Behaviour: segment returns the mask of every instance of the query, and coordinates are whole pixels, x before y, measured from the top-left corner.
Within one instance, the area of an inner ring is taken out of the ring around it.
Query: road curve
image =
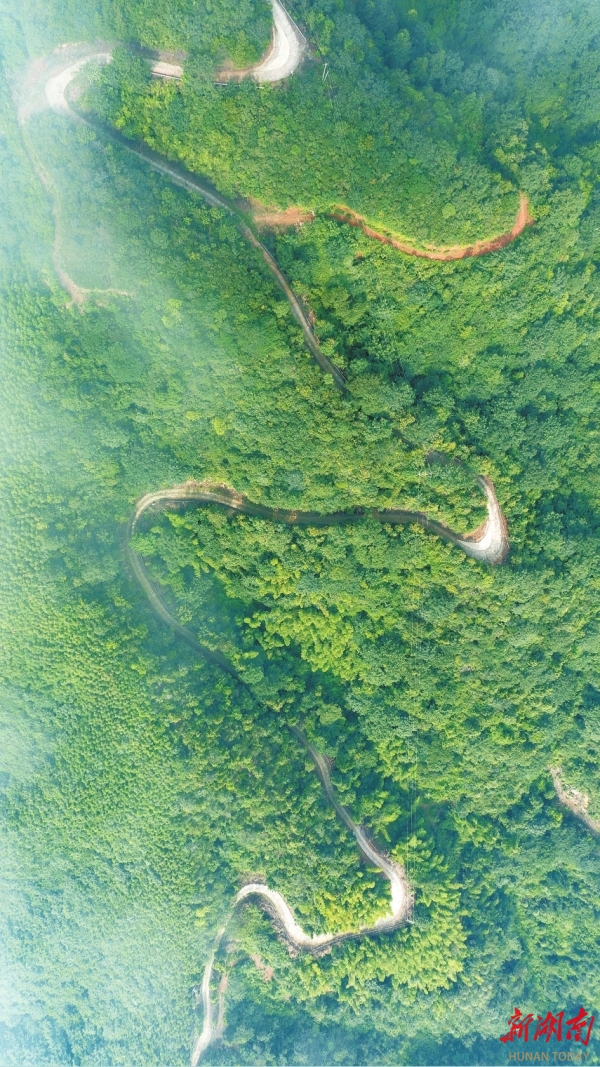
[[[180,485],[152,491],[142,496],[137,502],[126,527],[124,546],[127,559],[134,576],[146,595],[156,615],[199,654],[228,673],[237,676],[236,670],[221,651],[201,644],[191,630],[181,624],[171,613],[151,579],[142,560],[131,544],[139,521],[150,510],[168,506],[180,506],[193,503],[203,506],[218,506],[230,513],[244,514],[291,526],[320,527],[358,523],[369,519],[392,525],[404,525],[417,524],[427,531],[459,547],[465,554],[486,564],[495,565],[502,563],[508,554],[509,544],[505,521],[498,503],[493,484],[489,478],[484,476],[476,478],[486,496],[489,516],[474,533],[459,535],[444,524],[431,519],[423,512],[398,509],[362,509],[351,512],[323,513],[273,508],[255,503],[228,486],[190,480]]]
[[[148,511],[168,506],[183,506],[190,504],[221,507],[230,514],[239,513],[290,526],[319,527],[358,523],[369,519],[392,525],[418,524],[427,531],[455,545],[468,555],[486,564],[499,564],[506,558],[509,548],[506,526],[491,480],[486,477],[478,477],[477,481],[485,492],[489,516],[478,529],[470,534],[459,535],[445,525],[429,518],[425,513],[399,509],[380,510],[370,509],[325,514],[314,512],[273,508],[253,502],[229,486],[191,480],[180,485],[148,492],[138,500],[127,524],[124,541],[125,554],[133,575],[144,592],[156,615],[199,654],[234,677],[238,677],[238,672],[222,652],[202,644],[191,630],[184,626],[173,616],[150,577],[142,560],[133,547],[132,540],[139,522]],[[335,806],[333,795],[328,792],[326,768],[311,754],[331,803]],[[363,854],[369,855],[366,846]],[[344,822],[345,817],[338,811]]]
[[[279,0],[271,0],[273,12],[272,39],[266,54],[258,63],[244,69],[224,68],[218,72],[216,79],[218,84],[222,85],[232,81],[238,82],[249,77],[259,83],[275,83],[291,76],[298,67],[307,49],[306,39]],[[181,64],[161,59],[154,63],[151,69],[152,74],[156,77],[167,80],[178,80],[182,78],[184,69]]]
[[[126,529],[125,550],[132,570],[158,616],[208,661],[216,664],[243,683],[243,677],[220,651],[206,647],[170,613],[131,543],[138,523],[149,510],[167,505],[192,503],[221,506],[231,513],[242,513],[289,525],[320,526],[360,521],[370,517],[382,522],[403,523],[414,522],[456,544],[471,555],[479,550],[480,557],[489,562],[500,562],[508,549],[504,522],[491,481],[482,477],[477,480],[484,490],[488,504],[488,518],[475,534],[459,536],[442,524],[432,522],[423,513],[397,510],[322,514],[272,508],[254,503],[228,486],[188,482],[172,488],[153,491],[139,499]],[[262,883],[254,882],[243,887],[234,898],[229,915],[246,900],[255,899],[271,918],[277,930],[294,951],[318,952],[346,940],[392,932],[407,921],[413,903],[403,867],[381,853],[336,797],[330,777],[327,761],[308,740],[299,726],[291,726],[291,730],[312,758],[326,796],[341,820],[352,833],[363,856],[390,881],[391,911],[371,925],[352,930],[308,935],[297,922],[293,912],[283,895]],[[219,994],[219,1022],[213,1028],[210,992],[215,956],[229,918],[219,934],[204,972],[202,984],[203,1026],[192,1053],[191,1067],[196,1067],[203,1053],[220,1034],[223,1025],[224,993]]]
[[[469,556],[489,564],[501,564],[506,558],[509,551],[509,545],[507,524],[499,504],[492,481],[486,476],[478,476],[477,481],[486,496],[488,515],[483,525],[471,534],[467,534],[453,542]]]
[[[325,514],[273,508],[255,503],[227,486],[190,481],[175,487],[150,492],[139,499],[131,516],[126,530],[125,549],[132,571],[157,615],[208,661],[216,664],[243,683],[243,677],[220,651],[203,646],[191,631],[180,624],[168,609],[131,542],[138,523],[149,510],[167,505],[193,503],[223,507],[230,513],[242,513],[289,525],[322,526],[363,521],[369,518],[385,523],[400,524],[415,523],[460,547],[465,553],[488,563],[500,563],[509,549],[505,522],[491,481],[485,477],[478,477],[488,504],[488,518],[473,534],[458,535],[443,524],[430,520],[424,513],[392,509],[386,511],[368,510]],[[246,900],[255,899],[269,915],[278,931],[295,951],[317,952],[346,940],[392,932],[407,921],[413,903],[403,867],[381,853],[336,797],[325,758],[313,747],[299,727],[292,725],[291,730],[311,756],[327,798],[342,821],[353,834],[362,855],[390,881],[391,911],[371,925],[348,931],[308,935],[297,922],[293,912],[283,895],[262,883],[253,882],[243,887],[234,898],[230,913]],[[219,1037],[223,1027],[224,991],[219,993],[219,1020],[213,1028],[210,991],[214,962],[226,925],[220,930],[204,972],[202,984],[203,1026],[192,1051],[191,1067],[195,1067],[212,1042]]]
[[[273,41],[271,50],[263,60],[253,68],[251,75],[255,81],[260,83],[277,82],[290,76],[297,68],[306,49],[306,43],[305,39],[279,0],[272,0],[273,14]]]
[[[45,86],[45,95],[51,109],[61,114],[71,114],[71,109],[66,97],[66,89],[79,72],[90,62],[94,62],[100,65],[106,65],[112,61],[112,53],[107,51],[84,55],[61,71],[48,79]]]
[[[368,862],[379,869],[390,882],[391,900],[391,910],[389,915],[381,917],[370,927],[361,927],[359,932],[362,936],[391,931],[406,920],[412,906],[412,899],[403,867],[391,860],[379,851],[367,836],[362,828],[354,823],[346,807],[339,802],[332,785],[327,761],[309,741],[299,727],[291,726],[292,731],[312,758],[326,796],[338,816],[354,836],[361,853]],[[352,935],[326,935],[335,940],[345,939]]]
[[[259,83],[275,83],[291,76],[298,67],[307,49],[306,39],[279,0],[271,0],[273,11],[272,43],[267,53],[256,65],[243,69],[222,69],[217,76],[217,82],[223,84],[232,81],[240,81],[246,78],[251,78]]]

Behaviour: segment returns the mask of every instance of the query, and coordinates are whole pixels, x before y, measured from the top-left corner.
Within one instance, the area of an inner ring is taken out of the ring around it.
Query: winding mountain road
[[[408,241],[377,231],[360,215],[344,205],[338,205],[326,214],[337,221],[360,229],[368,237],[410,256],[444,262],[491,254],[509,245],[534,223],[528,198],[520,192],[517,215],[511,229],[495,236],[478,240],[469,245],[421,248]],[[244,71],[223,71],[218,75],[222,82],[252,75],[258,82],[277,81],[286,78],[295,70],[306,49],[306,40],[278,0],[272,0],[274,15],[273,45],[269,55],[259,64]],[[70,83],[88,62],[107,65],[112,59],[112,51],[92,52],[88,52],[47,81],[45,89],[48,105],[59,113],[76,115],[65,96]],[[288,299],[295,317],[305,331],[306,316],[270,253],[242,219],[236,207],[224,197],[213,194],[213,202],[226,209],[239,220],[239,227],[244,236],[258,248]],[[138,151],[124,138],[118,138],[124,145],[177,182],[182,185],[183,168],[173,165],[169,167],[158,155],[138,146]],[[151,68],[154,76],[177,81],[183,75],[183,67],[160,60]],[[333,373],[331,363],[320,351],[310,327],[304,338],[316,359],[327,373]],[[292,208],[274,213],[280,217],[276,225],[284,225],[286,214],[301,218],[303,223],[314,221],[315,213]],[[208,199],[206,186],[194,175],[186,172],[187,188],[193,188]],[[260,209],[255,213],[257,222],[264,225],[273,213]],[[77,116],[92,125],[89,117]],[[115,136],[114,131],[104,129],[109,136]],[[343,378],[335,383],[343,389]]]
[[[276,509],[254,503],[227,486],[193,482],[145,494],[137,503],[127,526],[125,548],[131,569],[157,615],[196,651],[244,684],[244,679],[221,651],[201,644],[193,632],[181,624],[171,613],[151,579],[142,560],[133,548],[132,541],[137,525],[147,512],[162,507],[192,503],[222,507],[229,513],[249,514],[275,523],[320,527],[369,519],[392,524],[417,523],[486,562],[499,563],[508,550],[505,523],[491,482],[485,478],[478,478],[488,501],[488,519],[475,534],[460,536],[442,524],[430,520],[423,513],[397,510],[382,511],[342,512],[327,514]],[[191,1067],[195,1067],[210,1044],[219,1037],[222,1029],[224,991],[219,992],[219,1021],[213,1026],[213,1010],[210,992],[215,958],[225,930],[235,909],[246,900],[255,899],[270,916],[276,928],[295,951],[317,952],[350,939],[391,933],[407,921],[412,905],[412,897],[403,867],[381,853],[338,800],[332,785],[327,761],[308,740],[301,729],[295,725],[290,728],[312,759],[326,796],[338,816],[354,836],[361,854],[390,881],[391,911],[372,925],[335,933],[327,932],[311,936],[304,932],[282,894],[262,883],[253,882],[243,887],[235,896],[226,924],[219,932],[204,974],[202,983],[203,1027],[192,1052]]]
[[[132,521],[134,525],[143,510],[159,501],[195,500],[199,503],[214,503],[275,521],[305,525],[327,525],[359,521],[367,516],[391,525],[417,523],[427,530],[457,545],[469,556],[489,564],[503,563],[509,548],[507,529],[491,479],[480,475],[477,480],[486,497],[488,516],[483,525],[472,533],[461,535],[423,513],[399,509],[326,515],[309,512],[292,512],[262,507],[253,503],[229,488],[206,487],[194,482],[144,496],[138,503]],[[113,136],[130,151],[175,183],[191,191],[200,193],[209,204],[226,210],[236,221],[239,230],[246,239],[261,255],[287,299],[292,313],[301,327],[306,345],[323,371],[332,376],[338,389],[345,392],[346,386],[342,373],[321,350],[307,316],[274,258],[250,228],[235,207],[226,199],[190,174],[147,149],[135,146],[114,132]],[[73,79],[88,62],[110,63],[111,52],[90,52],[71,63],[48,79],[45,86],[46,100],[57,113],[72,115],[76,120],[89,121],[73,110],[67,99],[66,90]]]
[[[66,93],[69,85],[86,64],[95,62],[103,66],[111,62],[112,53],[108,51],[92,52],[88,52],[50,77],[45,84],[45,95],[48,105],[58,114],[69,115],[76,121],[84,122],[116,141],[134,155],[148,164],[151,168],[167,177],[175,184],[192,192],[199,193],[211,206],[223,209],[233,218],[240,233],[259,253],[288,301],[292,314],[301,328],[306,345],[316,362],[325,373],[331,376],[337,389],[343,393],[346,389],[345,379],[342,373],[322,351],[305,312],[280,268],[269,251],[247,224],[243,216],[232,203],[215,190],[210,188],[193,174],[170,162],[144,146],[133,144],[117,132],[90,121],[89,117],[78,113],[68,101]]]
[[[478,475],[477,480],[485,495],[488,509],[488,517],[478,529],[469,534],[459,534],[444,524],[429,518],[424,512],[399,509],[361,509],[328,513],[274,508],[255,503],[229,486],[191,480],[178,486],[151,491],[139,499],[129,521],[127,539],[129,543],[139,521],[148,510],[167,505],[193,503],[204,505],[216,505],[229,511],[251,515],[271,522],[308,527],[324,527],[357,523],[369,519],[386,524],[395,525],[415,524],[462,549],[465,554],[486,564],[498,564],[503,562],[509,549],[506,524],[490,478]]]
[[[304,526],[325,526],[371,520],[386,524],[414,524],[452,544],[471,557],[485,564],[500,564],[506,557],[509,546],[506,524],[491,480],[483,475],[476,478],[487,502],[487,519],[472,533],[460,534],[422,512],[399,509],[361,509],[327,514],[272,508],[253,502],[228,486],[192,481],[146,493],[137,502],[126,529],[125,552],[132,572],[158,617],[200,654],[244,684],[244,678],[221,651],[202,645],[194,634],[172,615],[131,543],[139,521],[152,509],[190,504],[221,507],[228,512],[252,515],[270,522]],[[240,889],[233,899],[226,922],[218,932],[203,978],[200,998],[203,1008],[203,1027],[192,1052],[192,1067],[223,1029],[224,985],[219,988],[219,1018],[214,1026],[211,981],[217,953],[235,908],[254,898],[270,916],[276,928],[293,950],[317,953],[346,939],[390,933],[409,919],[413,900],[403,867],[381,853],[336,797],[325,758],[315,749],[298,726],[289,727],[310,755],[326,797],[343,823],[354,836],[361,854],[388,879],[390,886],[390,911],[370,926],[336,932],[325,932],[312,936],[305,933],[282,894],[262,883],[253,882]],[[241,234],[261,256],[286,297],[292,313],[302,330],[306,345],[323,371],[331,376],[342,393],[347,388],[340,370],[322,353],[305,312],[277,264],[234,205],[197,178],[144,147],[133,145],[120,135],[90,122],[177,185],[201,195],[210,205],[221,208],[234,218]],[[87,50],[85,54],[72,58],[47,78],[44,88],[46,103],[58,113],[89,123],[89,117],[77,114],[65,95],[70,82],[88,62],[110,63],[111,50]],[[262,80],[273,80],[298,59],[279,15],[279,0],[273,0],[275,15],[274,41],[288,40],[288,52],[281,43],[262,63]]]

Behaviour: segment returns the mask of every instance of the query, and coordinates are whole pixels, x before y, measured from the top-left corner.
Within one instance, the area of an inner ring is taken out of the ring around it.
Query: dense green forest
[[[3,1064],[186,1064],[195,1027],[194,997],[214,936],[238,887],[252,876],[281,891],[309,932],[354,928],[386,912],[389,887],[358,855],[354,840],[327,804],[313,767],[287,727],[298,722],[328,758],[337,795],[379,844],[404,864],[415,898],[413,921],[394,934],[340,945],[322,957],[290,956],[265,915],[252,904],[235,914],[221,968],[229,978],[224,1039],[205,1055],[214,1064],[451,1064],[508,1062],[499,1040],[516,1005],[531,1013],[600,1007],[600,858],[597,838],[558,804],[548,767],[558,765],[600,818],[599,471],[600,11],[591,0],[501,3],[382,0],[296,0],[291,7],[311,46],[300,71],[281,85],[213,84],[221,62],[250,63],[267,48],[271,13],[259,0],[72,3],[0,0],[2,67],[0,86],[0,437],[2,441],[0,786],[2,837],[0,1051]],[[136,498],[192,477],[227,483],[261,504],[326,512],[363,507],[419,509],[461,531],[476,528],[486,514],[471,472],[492,476],[509,526],[512,552],[504,566],[489,568],[419,528],[376,524],[300,529],[206,508],[164,512],[146,520],[134,543],[177,618],[236,665],[246,685],[207,664],[153,616],[123,557],[124,528]],[[206,176],[251,219],[251,202],[315,211],[313,223],[261,235],[310,313],[323,350],[347,375],[343,396],[313,362],[279,288],[228,214],[160,176],[107,134],[30,102],[31,63],[68,41],[122,41],[109,67],[81,75],[81,106],[103,123]],[[421,246],[472,242],[511,228],[522,190],[536,223],[502,252],[448,264],[407,257],[328,216],[339,203]],[[187,52],[182,83],[152,81],[147,58],[134,46]],[[82,294],[79,307],[60,286],[57,262]]]

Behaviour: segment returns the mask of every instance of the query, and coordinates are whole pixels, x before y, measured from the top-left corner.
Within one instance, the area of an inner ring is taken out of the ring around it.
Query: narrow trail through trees
[[[568,786],[564,783],[562,767],[550,767],[549,770],[552,777],[557,797],[560,803],[565,807],[596,836],[600,836],[600,821],[592,819],[588,812],[590,800],[588,795],[573,787]]]
[[[524,194],[520,193],[519,209],[514,224],[510,230],[492,238],[479,240],[470,245],[442,247],[430,247],[420,248],[413,244],[375,230],[367,224],[366,220],[348,207],[340,206],[328,213],[331,218],[354,227],[358,227],[368,237],[390,246],[404,254],[435,261],[445,262],[490,254],[507,246],[523,233],[526,227],[533,225],[534,219],[530,212],[529,200]]]

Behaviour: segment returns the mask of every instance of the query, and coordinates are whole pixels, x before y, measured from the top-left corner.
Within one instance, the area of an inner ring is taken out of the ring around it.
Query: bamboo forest
[[[199,1065],[414,1065],[600,1062],[600,827],[600,7],[596,0],[167,0],[0,0],[0,857],[0,1064],[4,1067],[195,1067]]]

